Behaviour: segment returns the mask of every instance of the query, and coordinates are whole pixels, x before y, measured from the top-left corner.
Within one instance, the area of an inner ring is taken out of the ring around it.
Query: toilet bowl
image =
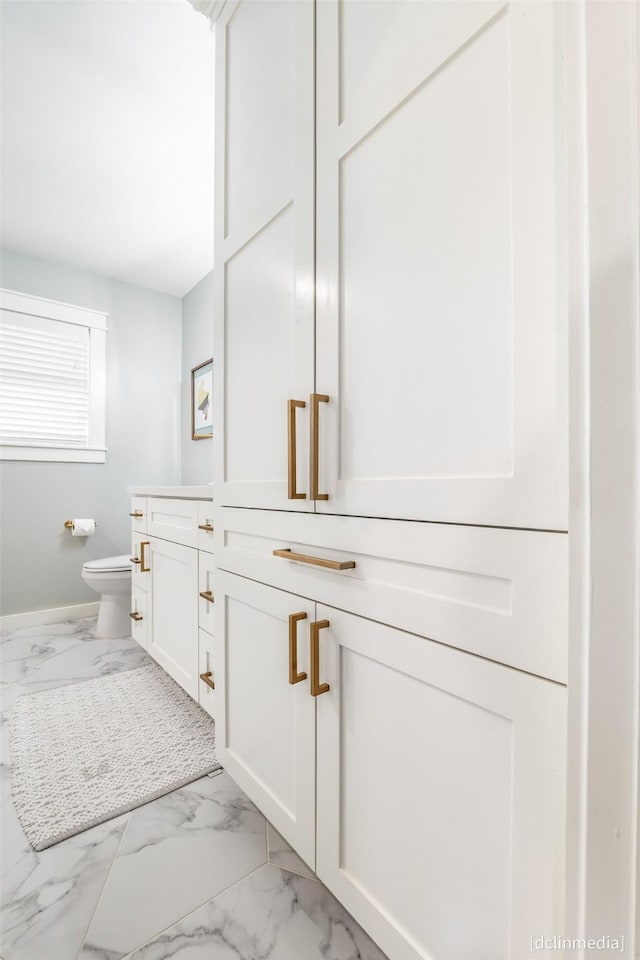
[[[130,635],[131,583],[131,564],[128,554],[89,561],[83,565],[82,576],[87,585],[101,595],[96,632],[96,638],[116,638]]]

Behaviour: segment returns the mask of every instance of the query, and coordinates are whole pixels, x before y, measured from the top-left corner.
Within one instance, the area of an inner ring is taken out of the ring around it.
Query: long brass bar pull
[[[296,422],[296,408],[304,408],[306,405],[305,401],[290,399],[288,401],[288,499],[306,499],[306,493],[297,491],[296,487],[297,479],[296,473],[297,469],[297,445]]]
[[[330,627],[330,621],[326,620],[314,622],[310,624],[310,668],[311,672],[310,685],[311,696],[316,697],[324,693],[329,691],[330,687],[328,683],[319,683],[319,676],[320,671],[319,664],[319,634],[320,630]]]
[[[290,548],[284,548],[282,549],[276,549],[272,551],[274,556],[333,570],[341,570],[352,569],[356,567],[356,561],[337,561],[305,555],[292,552]]]
[[[306,612],[301,612],[289,615],[289,684],[293,685],[307,679],[307,672],[298,672],[297,659],[297,626],[298,622],[307,618]]]
[[[211,679],[212,675],[212,671],[207,671],[199,675],[200,679],[209,687],[212,689],[215,689],[215,682]]]
[[[328,403],[330,398],[326,395],[314,393],[310,397],[310,499],[316,501],[325,501],[329,499],[329,495],[325,493],[318,493],[319,475],[319,403]]]
[[[141,572],[149,572],[150,568],[146,563],[145,552],[144,548],[150,546],[150,541],[140,541],[140,568]]]

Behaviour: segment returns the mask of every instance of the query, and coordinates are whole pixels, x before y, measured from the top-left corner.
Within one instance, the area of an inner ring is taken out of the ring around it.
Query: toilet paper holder
[[[66,528],[73,529],[74,524],[73,520],[67,520],[63,523]],[[95,525],[97,529],[98,523],[96,521]]]

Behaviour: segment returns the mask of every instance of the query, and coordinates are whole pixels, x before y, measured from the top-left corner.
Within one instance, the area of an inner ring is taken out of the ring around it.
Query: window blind
[[[83,326],[4,312],[0,325],[0,443],[7,444],[83,448],[89,446],[90,438],[89,328]]]

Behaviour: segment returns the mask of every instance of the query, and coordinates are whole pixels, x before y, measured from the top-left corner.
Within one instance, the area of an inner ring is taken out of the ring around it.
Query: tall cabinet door
[[[217,755],[227,771],[313,869],[315,861],[315,699],[311,696],[309,684],[309,624],[314,621],[315,603],[302,598],[219,570],[216,575],[217,632],[213,643],[217,676],[216,741]]]
[[[521,960],[530,953],[532,936],[550,936],[563,930],[563,838],[566,687],[323,605],[318,605],[317,618],[321,624],[319,681],[329,686],[317,699],[318,846],[316,872],[393,960]]]
[[[215,316],[215,354],[219,358],[214,379],[215,493],[218,504],[314,510],[308,498],[308,399],[314,387],[314,6],[312,0],[244,0],[228,3],[216,25]],[[289,418],[296,433],[296,452],[288,444]],[[289,461],[295,474],[289,479]],[[302,404],[290,408],[289,400]]]
[[[566,322],[563,125],[563,5],[550,2],[367,0],[324,0],[317,6],[317,347],[316,390],[330,398],[320,404],[320,490],[329,496],[316,509],[332,513],[565,530],[567,526],[566,463]]]

